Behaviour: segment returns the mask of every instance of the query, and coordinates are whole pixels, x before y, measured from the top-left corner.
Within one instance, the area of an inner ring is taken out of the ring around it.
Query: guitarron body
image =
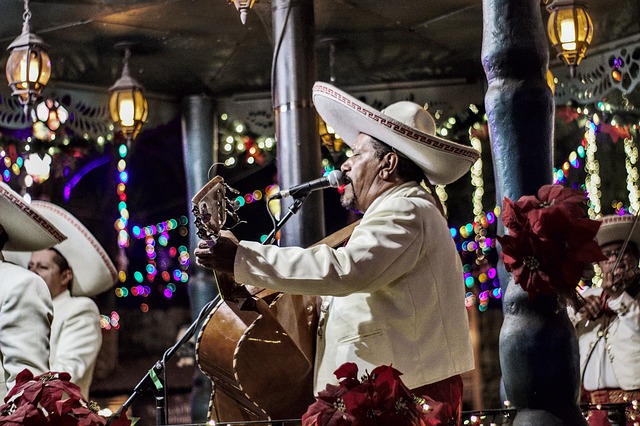
[[[238,421],[300,418],[314,400],[313,389],[313,373],[318,299],[314,297],[274,293],[265,297],[245,300],[243,304],[222,300],[211,313],[197,340],[197,359],[199,367],[213,381],[214,389],[210,406],[210,418],[219,421]]]

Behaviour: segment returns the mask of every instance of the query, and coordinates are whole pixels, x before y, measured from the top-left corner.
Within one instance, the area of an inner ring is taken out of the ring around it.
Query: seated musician
[[[583,402],[592,404],[631,403],[640,399],[640,254],[638,250],[640,243],[640,222],[634,227],[634,216],[622,216],[614,215],[604,217],[596,238],[607,260],[599,263],[604,278],[601,287],[592,287],[582,294],[586,304],[573,318],[579,340],[581,373],[583,388]],[[590,411],[589,424],[595,426],[625,424],[624,420],[614,418],[624,416],[624,410],[600,411]],[[633,425],[640,421],[637,405],[635,410],[627,410],[627,425]],[[622,253],[622,247],[627,239],[626,247]]]
[[[372,371],[375,366],[391,364],[402,373],[402,381],[417,394],[443,404],[441,424],[459,424],[462,399],[462,374],[475,368],[464,299],[465,293],[461,263],[440,204],[431,185],[451,183],[465,174],[479,156],[475,149],[436,137],[434,120],[428,112],[413,102],[398,102],[379,112],[327,83],[315,83],[313,96],[317,110],[353,150],[353,155],[340,167],[347,179],[341,199],[343,207],[365,213],[345,246],[334,249],[324,244],[310,248],[265,246],[256,242],[238,241],[231,232],[225,230],[212,248],[203,240],[195,251],[198,264],[211,269],[234,274],[237,281],[288,293],[324,296],[318,331],[314,382],[316,392],[324,389],[327,383],[338,383],[333,371],[346,362],[356,362],[360,372]]]

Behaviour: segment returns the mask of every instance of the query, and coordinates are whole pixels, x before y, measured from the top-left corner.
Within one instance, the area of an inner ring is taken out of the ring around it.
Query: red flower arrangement
[[[439,421],[429,420],[434,409],[427,405],[428,401],[423,398],[416,397],[402,382],[400,378],[401,373],[390,366],[378,366],[370,374],[366,372],[361,381],[357,379],[358,368],[355,363],[347,362],[338,368],[334,373],[340,381],[338,385],[327,384],[324,391],[319,392],[315,402],[309,406],[307,411],[302,418],[302,426],[383,426],[387,425],[402,426],[429,426],[439,424]]]
[[[59,426],[103,426],[108,424],[112,426],[130,426],[131,423],[124,412],[119,418],[108,419],[97,414],[98,408],[96,404],[87,402],[83,397],[78,386],[70,382],[70,374],[65,372],[50,372],[35,376],[26,368],[17,377],[15,385],[5,398],[5,404],[0,407],[0,423],[4,426],[39,426],[47,424]]]
[[[537,295],[559,295],[569,302],[578,301],[576,287],[582,277],[586,265],[606,259],[594,238],[601,222],[587,218],[584,206],[586,200],[585,193],[558,185],[543,185],[535,196],[523,196],[516,203],[504,197],[502,217],[503,224],[509,231],[509,235],[499,236],[498,239],[502,246],[501,256],[506,270],[512,273],[516,282],[533,298]]]

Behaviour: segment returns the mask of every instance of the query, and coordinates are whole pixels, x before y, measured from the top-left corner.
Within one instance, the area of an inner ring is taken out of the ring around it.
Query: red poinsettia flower
[[[575,288],[581,279],[585,265],[605,259],[599,247],[594,239],[601,223],[587,218],[584,207],[586,197],[582,192],[557,185],[543,185],[535,196],[523,196],[515,203],[505,197],[502,220],[505,226],[509,231],[509,235],[497,237],[502,246],[501,254],[506,270],[513,273],[515,281],[533,298],[538,294],[552,295],[556,294],[572,301],[575,297]]]
[[[413,395],[400,379],[401,373],[390,366],[378,366],[370,374],[366,372],[361,381],[357,379],[358,369],[356,363],[345,363],[334,372],[340,381],[338,386],[327,384],[326,389],[318,394],[316,402],[312,404],[302,418],[302,426],[379,426],[383,425],[406,426],[429,426],[438,424],[429,419],[429,413],[422,408],[424,400]]]
[[[97,409],[83,398],[79,387],[70,382],[70,375],[65,372],[50,372],[34,377],[30,370],[26,369],[18,374],[15,385],[5,398],[5,404],[0,407],[0,424],[7,426],[37,426],[45,424],[50,424],[60,426],[103,426],[107,424],[107,418],[97,415]],[[113,426],[130,426],[131,422],[124,415],[109,423]]]

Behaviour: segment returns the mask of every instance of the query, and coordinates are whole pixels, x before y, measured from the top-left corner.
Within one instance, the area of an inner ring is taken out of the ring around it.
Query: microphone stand
[[[262,245],[269,245],[275,243],[275,238],[277,233],[284,225],[301,207],[305,199],[307,194],[298,197],[295,198],[293,204],[289,207],[288,212],[284,215],[282,219],[276,223],[273,229],[269,235],[268,235]],[[271,197],[267,202],[267,204],[275,198],[276,197]]]
[[[125,402],[109,420],[106,424],[110,424],[113,419],[117,419],[129,408],[136,398],[153,385],[155,390],[156,408],[156,425],[166,425],[167,419],[166,401],[164,385],[160,377],[165,367],[166,361],[172,357],[177,352],[180,347],[194,336],[196,330],[213,309],[220,298],[219,293],[216,297],[205,305],[200,312],[197,318],[190,326],[182,337],[170,348],[165,351],[162,360],[158,360],[153,366],[134,388],[133,392]]]

